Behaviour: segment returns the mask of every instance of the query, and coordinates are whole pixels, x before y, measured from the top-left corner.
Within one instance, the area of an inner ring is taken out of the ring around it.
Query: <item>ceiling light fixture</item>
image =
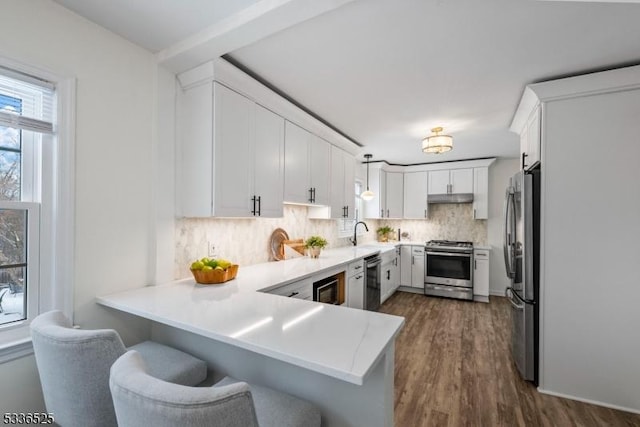
[[[439,135],[443,131],[443,127],[435,127],[430,130],[435,134],[427,137],[422,140],[422,148],[423,152],[428,153],[432,153],[439,154],[447,152],[453,149],[453,138],[448,135]]]
[[[369,188],[369,167],[370,159],[372,158],[372,154],[365,154],[364,156],[366,160],[367,170],[367,184],[366,191],[362,192],[360,196],[362,200],[368,201],[373,199],[374,198],[374,194]]]

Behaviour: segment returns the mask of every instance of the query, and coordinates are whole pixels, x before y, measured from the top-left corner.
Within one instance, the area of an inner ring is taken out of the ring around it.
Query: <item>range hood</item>
[[[436,194],[428,195],[427,201],[430,204],[459,203],[472,203],[474,198],[472,193],[459,193],[457,194]]]

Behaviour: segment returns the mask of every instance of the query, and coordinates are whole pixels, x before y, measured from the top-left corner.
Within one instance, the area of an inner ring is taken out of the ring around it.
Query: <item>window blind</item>
[[[0,67],[0,126],[26,130],[42,133],[53,133],[55,91],[55,87],[52,83],[15,71]]]

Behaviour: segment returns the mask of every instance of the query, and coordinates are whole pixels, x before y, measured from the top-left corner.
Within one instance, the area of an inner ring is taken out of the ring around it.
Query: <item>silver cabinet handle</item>
[[[476,209],[473,209],[473,218],[476,219]]]
[[[361,275],[359,275],[355,277],[356,280],[360,279],[364,276]]]
[[[362,268],[362,265],[358,265],[354,267],[354,269],[358,269]]]
[[[425,209],[424,212],[424,218],[427,218],[427,209]]]

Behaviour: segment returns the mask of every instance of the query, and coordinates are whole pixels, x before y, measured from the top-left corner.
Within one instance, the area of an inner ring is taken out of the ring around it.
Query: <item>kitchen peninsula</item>
[[[319,259],[303,258],[241,267],[236,279],[221,285],[211,286],[197,285],[192,278],[163,285],[147,287],[97,298],[99,304],[152,320],[152,338],[185,350],[207,361],[215,376],[227,375],[287,392],[315,403],[322,410],[323,426],[393,426],[393,387],[395,338],[404,324],[405,318],[275,295],[264,292],[295,281],[346,270],[349,264],[381,250],[375,247],[350,247],[324,251]]]

